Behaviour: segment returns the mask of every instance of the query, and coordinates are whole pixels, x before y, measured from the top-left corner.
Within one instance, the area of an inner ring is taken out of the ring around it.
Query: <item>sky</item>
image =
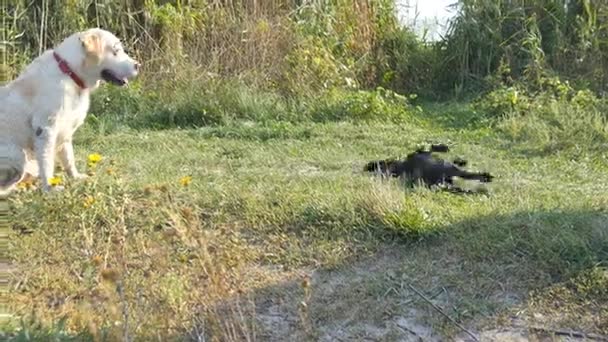
[[[445,25],[450,17],[454,15],[454,10],[447,7],[457,2],[457,0],[397,0],[400,20],[405,24],[409,26],[413,25],[416,32],[421,34],[425,28],[429,30],[426,37],[431,40],[439,39],[440,35],[445,33]],[[409,10],[406,8],[409,2]]]

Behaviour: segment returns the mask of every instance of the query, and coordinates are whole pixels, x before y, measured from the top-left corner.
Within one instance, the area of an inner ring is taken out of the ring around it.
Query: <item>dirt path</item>
[[[434,248],[405,250],[403,246],[390,248],[375,256],[351,265],[346,265],[338,270],[320,270],[304,272],[305,276],[264,292],[257,304],[257,317],[262,333],[260,340],[273,341],[448,341],[470,342],[475,340],[441,315],[406,285],[413,284],[448,315],[459,321],[481,341],[583,341],[582,337],[552,336],[527,329],[524,318],[511,315],[499,324],[496,317],[488,315],[488,311],[475,305],[490,307],[499,312],[511,313],[522,304],[523,293],[510,284],[496,284],[491,293],[480,299],[473,296],[468,286],[485,285],[476,280],[469,284],[461,283],[457,272],[462,271],[461,260],[454,256],[437,260],[432,259]],[[302,285],[302,278],[310,278],[310,286]]]

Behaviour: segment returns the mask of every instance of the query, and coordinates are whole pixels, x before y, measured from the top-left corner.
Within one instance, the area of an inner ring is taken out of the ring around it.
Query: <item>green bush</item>
[[[477,98],[474,102],[476,108],[490,116],[497,117],[508,115],[525,115],[536,108],[545,106],[553,102],[557,102],[565,106],[573,106],[573,110],[592,111],[604,111],[608,108],[606,99],[601,98],[591,91],[587,89],[578,90],[571,86],[568,81],[562,81],[557,77],[544,77],[535,82],[518,82],[510,86],[504,85],[500,86],[484,95]]]
[[[575,147],[579,150],[595,149],[605,149],[608,143],[608,100],[599,97],[589,90],[576,90],[567,81],[563,82],[554,77],[541,79],[538,86],[531,87],[529,83],[517,83],[511,86],[502,86],[480,97],[474,101],[474,108],[486,116],[494,119],[495,126],[511,140],[527,142],[531,149],[538,149],[548,151],[552,151]]]
[[[332,91],[323,96],[310,113],[310,118],[315,121],[338,121],[343,120],[366,121],[399,121],[410,117],[414,110],[421,110],[410,104],[407,97],[383,88],[378,88],[374,91]]]
[[[492,91],[485,95],[477,99],[474,103],[475,109],[484,113],[488,116],[494,117],[506,116],[515,113],[522,115],[530,110],[531,100],[526,91],[516,86],[511,86],[509,87],[502,87]]]

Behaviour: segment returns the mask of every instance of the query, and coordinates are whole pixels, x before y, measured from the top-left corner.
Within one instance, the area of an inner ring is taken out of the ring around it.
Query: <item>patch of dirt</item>
[[[271,290],[264,298],[271,298],[257,303],[257,317],[262,333],[261,338],[265,341],[307,340],[324,341],[442,341],[441,337],[435,333],[432,325],[425,324],[425,315],[413,306],[405,305],[391,293],[386,293],[388,289],[384,287],[388,279],[395,276],[393,271],[402,258],[393,251],[388,251],[380,256],[337,270],[315,270],[307,272],[307,276],[310,280],[310,294],[308,298],[301,284],[301,278],[295,279],[287,284]]]
[[[449,259],[437,260],[437,256],[451,254],[435,252],[432,248],[423,251],[405,250],[401,248],[388,248],[382,253],[366,260],[342,267],[336,270],[316,270],[302,271],[310,281],[310,287],[302,286],[302,277],[296,277],[271,289],[266,289],[257,296],[256,311],[261,341],[447,341],[469,342],[475,340],[446,319],[427,302],[409,288],[406,284],[414,284],[430,301],[464,326],[482,341],[512,342],[527,341],[583,341],[581,337],[556,336],[547,331],[532,330],[527,328],[524,320],[517,317],[500,328],[495,318],[480,309],[465,319],[458,319],[458,312],[466,312],[466,306],[475,304],[468,303],[469,297],[482,292],[471,292],[471,288],[494,283],[482,283],[468,276],[462,266],[463,261],[452,255]],[[504,282],[497,282],[479,304],[495,307],[491,315],[499,312],[512,311],[521,304],[525,294]],[[454,277],[467,278],[469,282],[460,283]]]

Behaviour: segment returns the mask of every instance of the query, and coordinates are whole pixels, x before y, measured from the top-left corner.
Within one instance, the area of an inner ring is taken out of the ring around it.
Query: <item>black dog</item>
[[[467,160],[458,158],[451,162],[432,156],[432,152],[449,152],[448,145],[441,144],[439,145],[431,145],[430,151],[419,149],[413,153],[409,154],[404,160],[398,160],[392,159],[373,161],[366,164],[365,171],[370,172],[374,172],[389,176],[398,177],[403,177],[414,182],[422,183],[428,186],[439,185],[445,185],[454,190],[461,190],[453,186],[453,177],[458,177],[470,180],[477,180],[484,183],[491,182],[494,177],[488,173],[483,173],[469,172],[460,168],[467,165]]]

